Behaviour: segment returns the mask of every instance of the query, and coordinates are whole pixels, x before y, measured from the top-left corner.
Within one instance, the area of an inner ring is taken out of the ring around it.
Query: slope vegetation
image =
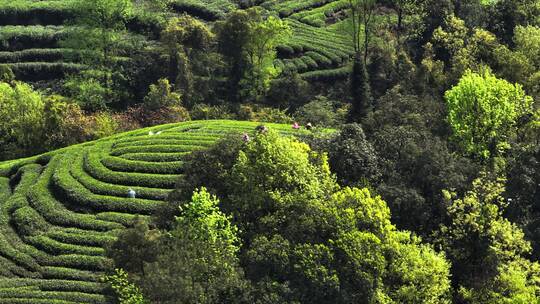
[[[105,290],[99,279],[112,265],[104,255],[104,245],[115,238],[119,231],[129,226],[136,216],[149,217],[162,205],[178,179],[182,177],[183,160],[189,152],[209,146],[225,134],[233,132],[254,132],[258,123],[231,121],[195,121],[160,126],[133,131],[96,141],[70,147],[31,158],[0,163],[0,266],[0,303],[109,303]],[[289,125],[267,124],[285,134],[298,134],[305,131],[293,131]],[[129,188],[137,192],[136,198],[128,198]]]
[[[65,22],[74,16],[75,12],[74,8],[75,0],[0,0],[0,64],[8,65],[15,73],[19,80],[32,81],[51,80],[61,78],[68,74],[77,72],[85,67],[79,63],[78,56],[70,49],[62,48],[60,42],[70,28]],[[332,78],[347,75],[347,69],[343,67],[353,52],[352,47],[342,25],[346,16],[344,12],[348,0],[288,0],[284,1],[268,0],[257,4],[287,20],[293,30],[293,35],[289,41],[278,48],[278,58],[276,65],[285,71],[295,70],[307,78],[318,79]],[[188,13],[209,22],[219,20],[232,10],[239,8],[238,1],[230,0],[172,0],[172,8],[178,13]]]
[[[75,61],[71,49],[60,48],[59,41],[65,36],[66,28],[63,23],[74,15],[73,0],[46,0],[42,1],[24,0],[0,0],[0,64],[6,64],[13,70],[19,79],[27,81],[35,81],[62,78],[65,74],[79,71],[83,66]]]
[[[284,44],[278,47],[278,58],[276,65],[286,71],[295,70],[306,78],[315,79],[330,79],[347,75],[348,71],[344,66],[354,52],[344,24],[347,16],[345,12],[349,0],[260,0],[252,2],[276,14],[281,18],[287,20],[293,31],[293,36]],[[188,13],[209,21],[220,19],[228,12],[239,7],[238,3],[243,1],[227,0],[173,0],[176,11]]]

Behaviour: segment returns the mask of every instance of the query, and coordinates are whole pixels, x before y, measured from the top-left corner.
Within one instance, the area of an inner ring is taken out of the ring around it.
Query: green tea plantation
[[[108,303],[100,277],[111,268],[111,263],[104,255],[104,245],[114,239],[118,232],[131,224],[134,217],[149,217],[162,205],[182,174],[182,159],[192,151],[207,147],[224,135],[232,132],[239,133],[239,141],[243,132],[253,133],[258,123],[233,121],[192,121],[137,130],[96,141],[70,147],[31,158],[0,163],[0,278],[0,303]],[[288,125],[266,124],[272,128],[285,134],[305,132],[300,130],[294,130]],[[130,188],[136,192],[136,198],[127,198]]]

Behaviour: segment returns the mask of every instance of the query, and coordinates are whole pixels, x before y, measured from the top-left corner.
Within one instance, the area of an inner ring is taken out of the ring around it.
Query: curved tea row
[[[253,132],[258,123],[230,121],[208,121],[173,124],[134,131],[94,142],[71,147],[29,159],[0,164],[0,266],[0,303],[111,303],[99,278],[113,266],[104,255],[104,246],[115,238],[118,232],[131,224],[135,217],[149,217],[164,203],[169,193],[183,174],[183,160],[190,152],[210,146],[225,134],[233,132]],[[289,125],[268,125],[284,133],[301,132],[292,130]],[[127,194],[130,189],[136,190],[136,198],[128,198]]]

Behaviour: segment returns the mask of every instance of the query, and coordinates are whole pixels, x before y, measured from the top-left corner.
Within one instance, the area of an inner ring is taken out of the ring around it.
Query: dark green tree
[[[538,281],[539,265],[525,258],[531,250],[530,243],[525,239],[523,231],[515,224],[503,217],[503,211],[509,204],[501,195],[504,191],[503,180],[485,174],[473,182],[473,189],[465,194],[463,198],[458,198],[450,192],[445,192],[450,220],[450,224],[442,226],[438,235],[439,240],[452,262],[452,274],[454,283],[459,288],[455,299],[460,303],[534,303],[538,301],[538,292],[540,288]]]
[[[228,100],[237,102],[241,99],[239,95],[240,89],[240,85],[244,72],[248,65],[247,60],[241,50],[247,43],[249,32],[249,21],[255,18],[262,18],[257,15],[255,10],[238,10],[229,14],[226,20],[221,22],[216,25],[217,38],[219,51],[222,55],[228,66],[228,85],[227,83]]]
[[[204,23],[189,15],[183,15],[170,19],[161,34],[161,41],[164,45],[169,63],[168,76],[170,82],[174,84],[176,89],[183,94],[184,98],[191,104],[195,104],[195,99],[201,99],[195,95],[196,75],[208,78],[208,67],[202,67],[210,56],[215,36]]]
[[[144,277],[145,273],[145,264],[155,261],[157,253],[157,240],[159,236],[159,232],[155,230],[151,230],[146,222],[141,219],[136,219],[132,228],[127,229],[121,232],[117,240],[109,245],[107,249],[107,254],[114,262],[116,267],[123,269],[137,277],[136,282],[139,282],[139,278]]]
[[[420,39],[420,44],[423,45],[430,40],[433,33],[435,29],[441,26],[446,18],[454,12],[454,1],[450,0],[426,0],[426,13],[423,17],[423,30]]]
[[[376,186],[380,180],[381,174],[378,155],[373,146],[367,139],[360,124],[349,124],[344,126],[336,135],[325,141],[315,141],[314,145],[317,150],[327,151],[329,159],[328,161],[332,172],[336,174],[339,183],[343,186]]]
[[[444,120],[445,114],[444,103],[428,96],[421,97],[405,93],[397,86],[380,99],[378,108],[368,117],[363,125],[364,132],[375,149],[378,156],[381,176],[380,183],[376,185],[376,190],[387,202],[393,214],[393,222],[400,228],[412,231],[426,238],[445,220],[445,206],[441,202],[441,190],[446,189],[455,189],[460,193],[466,189],[478,171],[478,165],[452,151],[446,140],[449,130]],[[356,167],[350,167],[351,171]]]
[[[489,29],[497,35],[502,41],[508,45],[513,45],[512,39],[514,35],[514,29],[518,26],[528,26],[526,25],[540,26],[540,21],[538,17],[540,14],[540,5],[537,0],[503,0],[499,1],[494,1],[490,8]]]
[[[219,303],[251,303],[246,297],[248,284],[243,280],[243,274],[239,266],[237,254],[239,250],[240,243],[235,226],[231,224],[230,219],[219,210],[217,198],[210,194],[203,188],[193,193],[190,201],[181,203],[179,216],[175,220],[173,229],[159,239],[156,260],[146,266],[146,275],[140,284],[147,298],[154,302],[169,303],[200,303],[204,304]]]
[[[352,106],[350,114],[349,121],[361,122],[372,109],[372,100],[371,91],[368,74],[363,60],[359,58],[356,58],[353,63],[352,71],[350,77],[350,87],[352,99]]]
[[[0,65],[0,82],[5,82],[10,83],[15,80],[15,76],[12,70],[6,65]]]
[[[273,64],[277,53],[276,49],[278,44],[284,42],[292,33],[290,28],[284,20],[271,16],[264,18],[262,11],[258,6],[245,10],[240,10],[230,13],[225,20],[216,25],[218,46],[229,67],[229,97],[231,101],[261,101],[269,89],[271,80],[277,77],[281,71]]]

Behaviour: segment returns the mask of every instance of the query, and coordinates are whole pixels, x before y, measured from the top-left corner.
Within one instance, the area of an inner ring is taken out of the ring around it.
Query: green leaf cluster
[[[507,82],[494,76],[487,68],[480,75],[469,70],[465,73],[457,85],[445,93],[448,110],[448,121],[453,131],[452,138],[461,146],[465,152],[482,159],[486,159],[499,155],[509,147],[509,141],[515,131],[518,118],[532,111],[532,98],[526,95],[521,85]]]

